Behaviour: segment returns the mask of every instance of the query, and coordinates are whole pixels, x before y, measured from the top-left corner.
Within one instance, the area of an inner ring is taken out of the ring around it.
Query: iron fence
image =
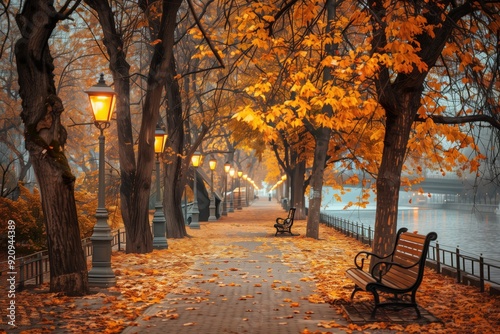
[[[466,252],[457,247],[451,247],[443,246],[436,242],[432,242],[427,257],[427,265],[442,274],[454,277],[458,283],[473,285],[479,287],[482,293],[485,289],[485,283],[500,285],[500,261],[489,259]],[[374,238],[374,231],[372,227],[322,213],[320,216],[320,222],[338,231],[363,243],[371,246]]]
[[[14,268],[9,268],[8,261],[0,262],[0,276],[11,275],[16,275],[16,289],[19,291],[23,290],[27,284],[40,285],[44,283],[45,276],[49,275],[50,269],[48,252],[45,250],[16,259]],[[116,250],[121,250],[122,246],[125,242],[125,231],[121,229],[112,231],[112,248]],[[91,257],[93,250],[92,243],[89,237],[82,240],[82,247],[86,258]]]

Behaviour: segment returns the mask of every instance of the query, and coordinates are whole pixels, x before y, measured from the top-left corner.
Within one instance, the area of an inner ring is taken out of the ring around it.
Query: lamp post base
[[[189,225],[190,228],[193,229],[200,229],[200,224],[198,220],[198,217],[196,217],[196,221],[193,219],[191,223]]]
[[[191,222],[188,226],[192,229],[200,229],[199,216],[199,211],[198,207],[197,202],[195,202],[192,209],[191,210]]]
[[[168,243],[166,237],[166,220],[164,215],[162,206],[157,204],[155,211],[152,222],[153,226],[153,248],[158,249],[168,249]]]
[[[88,274],[88,280],[89,286],[93,287],[106,288],[111,287],[116,285],[116,278],[114,274],[110,268],[105,268],[93,267]]]
[[[210,215],[208,219],[208,221],[217,221],[217,218],[215,213],[216,209],[216,208],[213,198],[210,203],[209,209]]]
[[[93,230],[93,234],[90,239],[92,243],[92,267],[88,274],[88,280],[89,286],[102,287],[108,287],[116,285],[116,279],[113,271],[111,267],[112,239],[111,230],[107,222],[108,216],[108,211],[104,208],[98,208],[96,214],[97,222]]]

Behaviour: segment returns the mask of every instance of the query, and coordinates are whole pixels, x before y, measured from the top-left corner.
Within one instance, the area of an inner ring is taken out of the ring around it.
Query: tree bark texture
[[[378,254],[389,254],[392,249],[397,227],[398,205],[401,175],[406,155],[406,149],[414,118],[420,105],[420,92],[405,93],[401,92],[399,104],[401,109],[406,112],[386,112],[386,130],[384,140],[384,146],[382,158],[376,183],[377,195],[377,205],[375,223],[375,230],[373,251]]]
[[[295,219],[301,220],[302,219],[306,219],[305,205],[304,198],[304,185],[305,165],[305,161],[301,161],[296,164],[292,171],[291,196],[291,205],[296,208]]]
[[[116,25],[112,10],[107,1],[91,0],[84,0],[88,5],[97,12],[99,21],[102,28],[103,36],[103,42],[106,48],[110,61],[109,66],[113,76],[114,84],[114,88],[117,95],[116,109],[115,113],[116,117],[119,153],[120,169],[120,206],[124,225],[126,229],[133,224],[132,220],[132,212],[138,210],[136,203],[133,197],[133,191],[136,178],[136,168],[131,116],[130,111],[130,66],[126,59],[125,49],[123,41],[123,36],[117,32]]]
[[[330,137],[331,130],[327,128],[321,128],[314,134],[315,142],[316,140],[314,155],[312,172],[310,185],[309,202],[309,210],[307,218],[307,223],[306,236],[316,239],[319,239],[319,226],[322,195],[323,179]]]
[[[316,130],[309,130],[314,137],[316,142],[314,154],[312,174],[311,177],[309,201],[309,209],[307,223],[307,229],[306,236],[319,239],[319,225],[322,195],[323,179],[329,144],[331,133],[331,129],[323,127]],[[332,23],[336,16],[336,8],[338,4],[336,0],[329,0],[326,4],[328,22]],[[327,44],[325,47],[325,53],[329,55],[333,55],[338,47],[336,44]],[[331,105],[325,105],[321,111],[328,117],[333,117],[333,109]],[[326,82],[333,80],[332,75],[328,68],[325,68],[323,74],[323,81]],[[331,31],[330,25],[327,25],[327,32]]]
[[[151,188],[151,177],[155,161],[154,156],[154,133],[159,113],[163,91],[166,79],[166,71],[173,53],[173,37],[176,25],[176,15],[181,2],[177,0],[173,2],[163,1],[161,21],[158,25],[155,18],[149,21],[158,39],[163,41],[155,45],[147,81],[147,88],[138,141],[138,148],[137,165],[135,160],[130,112],[130,100],[129,65],[124,54],[123,37],[116,32],[114,17],[107,1],[85,0],[91,7],[98,12],[104,35],[104,41],[110,57],[110,66],[119,98],[117,102],[117,120],[120,154],[121,184],[120,192],[121,196],[121,209],[127,236],[126,253],[146,253],[152,251],[152,236],[149,221],[149,200]],[[150,15],[147,5],[141,1],[141,8],[146,11],[146,15]]]
[[[127,231],[127,244],[126,249],[127,253],[143,253],[152,251],[152,237],[149,225],[149,217],[148,213],[152,171],[154,164],[154,134],[159,115],[163,94],[163,89],[166,83],[167,72],[173,57],[174,35],[177,22],[176,17],[182,0],[175,1],[162,1],[162,14],[157,39],[161,41],[155,45],[147,80],[147,90],[143,108],[141,126],[139,134],[138,147],[137,173],[133,191],[133,196],[137,205],[137,210],[132,213],[131,225]]]
[[[172,58],[167,74],[166,89],[168,107],[167,110],[167,125],[169,154],[165,159],[169,162],[165,164],[164,195],[163,203],[167,224],[167,236],[170,238],[184,238],[187,234],[182,209],[182,195],[187,182],[187,175],[186,171],[189,166],[188,161],[183,161],[182,157],[184,148],[185,136],[183,115],[180,88],[175,77],[177,73],[176,70],[175,59]]]
[[[25,143],[39,184],[46,228],[50,266],[50,291],[55,292],[63,292],[69,295],[83,295],[88,293],[88,276],[86,262],[81,242],[74,193],[74,178],[64,152],[64,147],[67,137],[66,129],[62,126],[60,117],[64,110],[63,103],[56,94],[53,71],[54,67],[48,43],[51,34],[57,23],[62,17],[52,5],[52,1],[37,0],[26,2],[21,12],[15,17],[21,32],[21,37],[16,43],[15,50],[22,106],[21,116],[25,126]]]
[[[427,64],[427,71],[419,71],[415,67],[411,73],[399,73],[395,79],[391,78],[391,74],[387,68],[381,70],[375,82],[380,105],[384,108],[386,117],[386,128],[383,153],[376,184],[377,192],[377,203],[373,252],[383,255],[387,254],[392,250],[397,228],[398,204],[402,167],[403,168],[410,132],[420,106],[422,93],[424,89],[424,82],[429,70],[434,66],[453,30],[456,26],[456,21],[471,11],[471,3],[466,3],[451,10],[445,15],[444,11],[448,10],[450,1],[443,1],[441,5],[435,2],[407,4],[410,6],[423,6],[414,8],[416,14],[425,16],[428,24],[432,24],[437,28],[433,30],[435,36],[431,37],[426,33],[416,36],[417,43],[423,47],[419,53],[420,58]],[[386,26],[380,22],[386,22],[384,5],[383,1],[374,1],[370,3],[371,12],[378,16],[372,18],[372,24],[374,28],[372,44],[372,50],[383,50],[387,43],[385,31]]]

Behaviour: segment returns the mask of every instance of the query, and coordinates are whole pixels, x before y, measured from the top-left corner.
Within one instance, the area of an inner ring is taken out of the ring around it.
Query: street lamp
[[[225,178],[224,183],[224,195],[223,202],[224,200],[222,214],[223,216],[227,216],[228,212],[227,211],[227,184],[228,174],[231,168],[231,166],[229,162],[226,162],[224,165]]]
[[[163,129],[158,125],[157,126],[155,132],[154,150],[156,155],[156,197],[155,210],[152,222],[153,226],[153,248],[162,249],[168,248],[168,245],[166,237],[166,221],[163,209],[161,198],[160,175],[160,156],[164,151],[165,146],[167,138],[167,135]]]
[[[108,212],[105,206],[105,166],[104,162],[105,146],[105,141],[104,130],[110,126],[110,119],[115,106],[116,93],[105,83],[103,74],[101,74],[98,83],[87,90],[93,113],[94,123],[96,127],[100,130],[99,143],[99,163],[98,196],[98,204],[95,216],[97,221],[93,229],[93,233],[91,237],[93,251],[92,256],[92,267],[88,274],[88,282],[90,286],[101,287],[108,287],[116,285],[116,279],[113,271],[111,267],[112,237],[110,227],[108,223]]]
[[[199,211],[197,197],[197,178],[196,176],[197,172],[197,168],[200,166],[201,162],[201,155],[199,152],[195,152],[192,157],[191,159],[193,167],[194,167],[193,172],[194,176],[193,177],[193,184],[194,182],[193,188],[194,198],[193,205],[191,211],[191,215],[192,219],[190,224],[189,227],[193,229],[198,229],[200,228],[199,219]]]
[[[216,159],[212,157],[209,161],[209,167],[211,171],[211,185],[210,202],[209,209],[210,215],[208,219],[208,221],[217,221],[216,212],[215,197],[213,184],[214,180],[213,177],[215,168],[216,168],[217,161]]]
[[[244,181],[245,195],[245,201],[243,205],[247,207],[248,205],[248,196],[247,189],[248,191],[247,185],[247,181],[248,175],[244,173],[242,177],[245,182]]]
[[[242,209],[241,196],[241,180],[243,173],[242,171],[238,171],[237,173],[239,181],[238,184],[238,204],[237,209],[240,210]]]
[[[251,178],[247,176],[246,183],[246,194],[247,206],[249,206],[252,201],[253,197],[251,195],[252,191],[251,190],[251,184],[252,180]]]
[[[281,178],[283,185],[283,208],[286,210],[288,210],[289,206],[289,188],[286,174],[284,174]]]
[[[231,167],[229,173],[229,174],[231,178],[231,190],[230,203],[229,212],[234,212],[234,202],[233,204],[234,198],[234,179],[235,171],[234,167]]]

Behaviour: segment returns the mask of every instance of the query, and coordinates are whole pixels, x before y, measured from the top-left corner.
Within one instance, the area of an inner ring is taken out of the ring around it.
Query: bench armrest
[[[418,264],[418,262],[407,266],[405,266],[399,263],[386,261],[383,261],[376,263],[371,270],[371,276],[380,283],[383,277],[388,271],[392,266],[398,267],[404,269],[409,269],[413,267]]]
[[[286,225],[290,223],[290,219],[288,218],[277,218],[276,221],[276,223],[282,225]]]
[[[373,253],[366,251],[361,251],[356,255],[354,259],[354,263],[357,268],[362,270],[365,262],[366,259],[367,261],[370,257],[374,257],[378,259],[383,260],[391,256],[382,257],[374,253]]]

